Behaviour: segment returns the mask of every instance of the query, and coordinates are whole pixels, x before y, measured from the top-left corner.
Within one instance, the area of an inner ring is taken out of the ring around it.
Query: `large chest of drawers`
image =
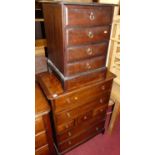
[[[42,73],[38,75],[38,80],[45,94],[50,102],[51,107],[53,115],[54,128],[55,142],[59,152],[63,154],[73,148],[89,139],[99,133],[104,132],[104,125],[106,116],[106,112],[110,96],[111,89],[114,76],[111,72],[106,72],[106,76],[104,80],[90,84],[81,88],[70,91],[64,91],[62,87],[61,83],[53,74],[49,73]]]
[[[80,87],[88,83],[105,79],[106,66],[105,68],[108,47],[111,29],[111,26],[114,6],[96,3],[80,4],[60,2],[50,3],[43,3],[43,8],[45,24],[45,29],[47,41],[49,64],[51,68],[57,75],[62,82],[64,90],[69,90]]]
[[[49,114],[50,110],[50,106],[49,106],[47,101],[41,90],[41,89],[37,83],[35,85],[35,155],[56,155],[56,152],[54,146],[52,132],[51,123]]]

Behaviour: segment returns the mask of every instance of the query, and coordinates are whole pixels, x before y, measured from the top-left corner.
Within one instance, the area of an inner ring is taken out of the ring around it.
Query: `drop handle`
[[[100,128],[96,127],[96,131],[100,130],[98,129]]]
[[[87,116],[84,116],[84,120],[87,120]]]
[[[88,37],[92,39],[94,36],[92,32],[90,32],[92,31],[88,32]]]
[[[104,34],[107,34],[109,32],[106,30],[104,30]]]
[[[72,144],[70,140],[68,143],[70,146]]]
[[[69,118],[71,117],[70,113],[67,112],[68,119]]]
[[[105,90],[105,86],[102,86],[101,89],[104,90]]]
[[[67,125],[65,125],[65,128],[68,129],[70,127]]]
[[[102,103],[103,103],[103,99],[101,98],[99,102]]]
[[[90,48],[88,48],[86,52],[87,52],[88,55],[92,55],[93,53],[92,49]]]
[[[95,13],[91,12],[89,18],[92,22],[95,18],[94,14]]]
[[[86,67],[87,69],[91,69],[91,65],[88,63],[86,63]]]
[[[78,97],[76,96],[75,95],[74,100],[78,100]]]
[[[68,136],[71,136],[72,135],[71,132],[68,132]]]

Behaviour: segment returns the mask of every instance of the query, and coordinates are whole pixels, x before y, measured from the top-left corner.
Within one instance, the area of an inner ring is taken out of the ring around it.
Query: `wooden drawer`
[[[56,130],[57,128],[57,133],[60,134],[66,131],[71,129],[74,125],[74,120],[72,120],[64,124],[58,125],[57,124]]]
[[[44,127],[44,123],[42,119],[42,117],[39,117],[35,119],[35,134],[39,133],[40,132],[45,130]]]
[[[85,132],[82,133],[78,136],[74,138],[72,138],[68,140],[63,143],[58,145],[58,147],[60,151],[61,152],[75,145],[79,144],[84,141],[95,135],[100,132],[104,130],[104,123],[99,123],[101,124],[98,124],[93,127],[89,129]]]
[[[108,42],[104,42],[99,44],[90,45],[75,47],[71,47],[67,49],[67,61],[70,62],[81,60],[91,58],[97,56],[101,56],[101,55],[106,57],[107,53]]]
[[[99,95],[107,96],[107,94],[104,95],[104,93],[111,90],[112,83],[111,79],[110,81],[106,81],[105,83],[103,82],[96,85],[91,85],[90,87],[86,87],[83,89],[79,89],[81,90],[76,91],[60,96],[59,97],[55,99],[54,103],[55,111],[56,113],[69,108],[73,108],[78,106],[92,101],[98,98]]]
[[[101,106],[102,105],[108,105],[109,98],[110,94],[109,96],[110,93],[103,94],[106,95],[102,97],[100,96],[97,100],[84,104],[85,105],[80,105],[79,107],[69,110],[69,109],[66,111],[58,113],[55,114],[56,122],[56,124],[60,124],[64,122],[66,122],[73,119],[78,119],[79,124],[80,123],[86,121],[92,117],[92,113],[93,109],[94,109]]]
[[[113,12],[113,8],[109,6],[100,7],[94,6],[82,6],[66,5],[65,8],[65,15],[66,13],[65,21],[65,25],[68,26],[95,26],[99,25],[110,24],[112,21]]]
[[[42,133],[36,135],[35,138],[35,149],[39,148],[40,147],[45,145],[46,143],[47,145],[47,141],[46,132],[42,132]]]
[[[49,149],[48,145],[46,145],[36,150],[35,151],[35,155],[51,155],[51,153]],[[52,153],[52,155],[53,155],[53,154]]]
[[[104,117],[106,115],[106,111],[108,106],[108,104],[104,104],[106,105],[103,105],[97,108],[93,111],[93,116],[102,115]]]
[[[74,137],[83,132],[89,128],[91,127],[89,126],[93,126],[99,122],[103,122],[104,125],[105,119],[104,117],[100,117],[96,116],[98,117],[94,117],[88,120],[81,124],[79,124],[70,130],[67,130],[69,131],[62,133],[64,134],[57,135],[57,139],[58,143],[61,143],[66,140],[72,137]]]
[[[68,46],[72,46],[79,45],[87,44],[99,42],[103,42],[104,40],[108,40],[110,36],[110,26],[102,26],[100,27],[84,28],[71,28],[66,30],[66,41]]]
[[[70,75],[74,75],[80,73],[88,71],[99,68],[104,67],[106,62],[106,58],[105,56],[101,56],[99,57],[90,59],[78,62],[71,63],[67,65],[67,69],[66,72],[68,76]]]

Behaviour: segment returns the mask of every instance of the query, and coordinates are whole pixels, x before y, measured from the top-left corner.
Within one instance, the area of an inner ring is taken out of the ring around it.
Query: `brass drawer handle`
[[[90,32],[92,31],[88,32],[88,37],[92,39],[94,36],[92,32]]]
[[[67,112],[68,119],[69,118],[71,117],[70,113]]]
[[[101,97],[100,102],[101,103],[103,103],[103,99]]]
[[[92,49],[90,48],[88,48],[86,52],[87,52],[88,55],[92,55],[93,53]]]
[[[100,112],[103,112],[103,109],[100,109]]]
[[[87,69],[91,69],[91,65],[88,63],[86,63],[86,67]]]
[[[91,12],[89,18],[91,19],[89,20],[94,20],[95,18],[94,14],[95,13]]]
[[[75,95],[74,100],[78,100],[78,96],[77,98]]]
[[[87,116],[84,116],[84,120],[87,120]]]
[[[102,86],[101,89],[104,90],[105,90],[105,86]]]
[[[68,136],[71,136],[72,135],[71,132],[68,132]]]
[[[104,30],[104,34],[107,34],[109,32],[106,30]]]
[[[96,127],[96,131],[100,130],[98,129],[100,128]]]
[[[68,144],[71,145],[72,144],[71,141],[68,141]]]
[[[66,99],[67,103],[71,103],[71,102],[69,98]]]

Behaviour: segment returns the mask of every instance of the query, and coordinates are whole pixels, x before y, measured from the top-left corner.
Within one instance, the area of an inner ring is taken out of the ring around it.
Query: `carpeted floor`
[[[100,134],[83,144],[79,146],[71,151],[65,154],[66,155],[120,155],[120,118],[117,119],[116,125],[113,131],[112,135],[107,134],[106,131],[104,135]]]

